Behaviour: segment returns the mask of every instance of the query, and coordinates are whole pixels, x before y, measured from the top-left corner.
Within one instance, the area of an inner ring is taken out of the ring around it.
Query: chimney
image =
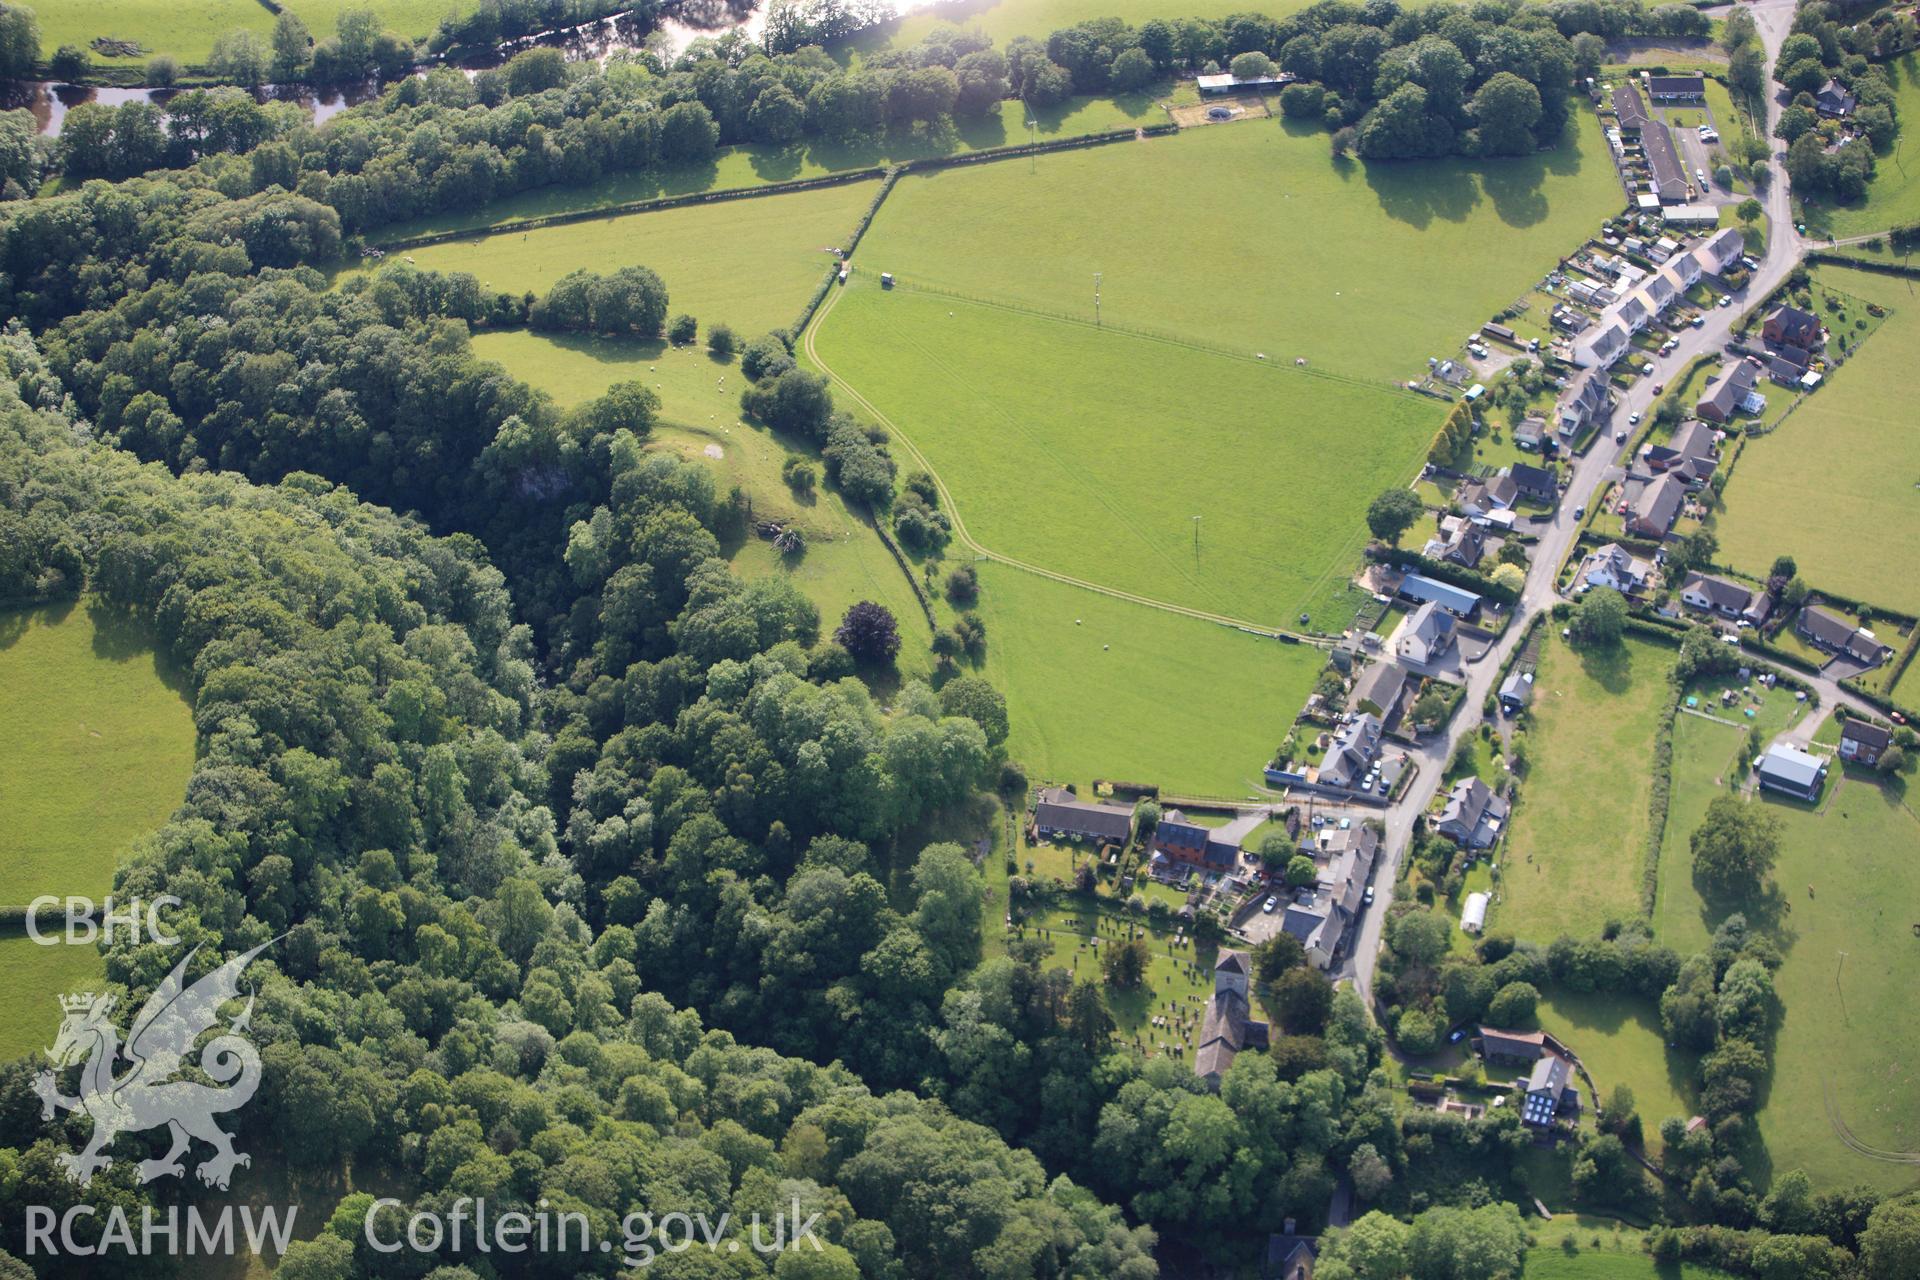
[[[1283,1234],[1290,1236],[1296,1234],[1296,1218],[1289,1217],[1283,1220]]]

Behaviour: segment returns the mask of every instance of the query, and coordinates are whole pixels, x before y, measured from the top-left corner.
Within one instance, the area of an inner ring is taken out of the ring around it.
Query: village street
[[[1401,858],[1407,854],[1415,827],[1435,798],[1454,743],[1477,732],[1500,670],[1526,630],[1527,620],[1559,599],[1554,578],[1579,533],[1575,515],[1601,496],[1610,473],[1617,477],[1626,451],[1604,430],[1574,467],[1553,519],[1540,531],[1522,596],[1501,639],[1481,661],[1468,667],[1465,697],[1449,733],[1412,751],[1419,775],[1400,800],[1385,812],[1385,851],[1375,871],[1376,902],[1363,918],[1359,937],[1338,977],[1351,980],[1370,1006],[1374,976]],[[1794,227],[1782,151],[1776,150],[1769,163],[1773,176],[1763,196],[1770,230],[1766,250],[1746,287],[1731,306],[1709,309],[1702,328],[1681,330],[1678,348],[1663,361],[1663,373],[1683,369],[1694,357],[1723,349],[1737,320],[1787,278],[1807,249]],[[1793,24],[1794,0],[1761,0],[1747,7],[1755,19],[1771,65]],[[1651,415],[1657,397],[1651,388],[1665,378],[1641,379],[1615,406],[1613,423],[1624,426],[1632,414]],[[1824,704],[1847,699],[1834,682],[1815,679],[1813,683]],[[1770,97],[1764,131],[1770,139],[1781,105]]]

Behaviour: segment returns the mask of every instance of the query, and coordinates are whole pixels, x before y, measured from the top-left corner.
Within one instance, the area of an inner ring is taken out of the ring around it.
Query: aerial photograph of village
[[[1920,521],[1920,259],[1920,6],[1856,0],[0,0],[0,1280],[1803,1280],[1920,1280]]]

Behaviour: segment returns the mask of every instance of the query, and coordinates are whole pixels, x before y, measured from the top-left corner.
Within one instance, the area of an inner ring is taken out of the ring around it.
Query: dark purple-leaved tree
[[[895,618],[887,608],[875,602],[861,601],[849,608],[835,634],[835,639],[859,662],[888,663],[893,661],[900,647],[900,639]]]

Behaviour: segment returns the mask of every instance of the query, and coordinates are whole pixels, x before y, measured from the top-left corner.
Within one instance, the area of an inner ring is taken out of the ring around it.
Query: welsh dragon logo
[[[231,1137],[214,1122],[214,1116],[244,1106],[259,1086],[262,1065],[256,1048],[244,1037],[254,1007],[251,993],[241,1013],[218,1035],[199,1049],[199,1067],[214,1085],[178,1078],[199,1037],[216,1026],[221,1006],[239,997],[238,980],[245,968],[270,942],[236,956],[188,987],[184,974],[199,948],[195,946],[158,987],[132,1023],[123,1048],[109,1015],[117,1000],[112,994],[76,993],[59,997],[65,1016],[54,1046],[46,1052],[58,1069],[82,1062],[79,1096],[60,1094],[54,1069],[41,1072],[34,1081],[45,1119],[59,1110],[83,1112],[93,1120],[92,1136],[83,1151],[58,1157],[69,1178],[83,1187],[113,1160],[104,1152],[118,1134],[167,1126],[173,1144],[163,1157],[139,1162],[140,1181],[184,1174],[182,1158],[195,1138],[216,1148],[214,1154],[199,1164],[196,1175],[209,1186],[226,1189],[235,1166],[251,1164],[249,1155],[234,1151]],[[116,1067],[123,1056],[129,1066],[116,1075]]]

